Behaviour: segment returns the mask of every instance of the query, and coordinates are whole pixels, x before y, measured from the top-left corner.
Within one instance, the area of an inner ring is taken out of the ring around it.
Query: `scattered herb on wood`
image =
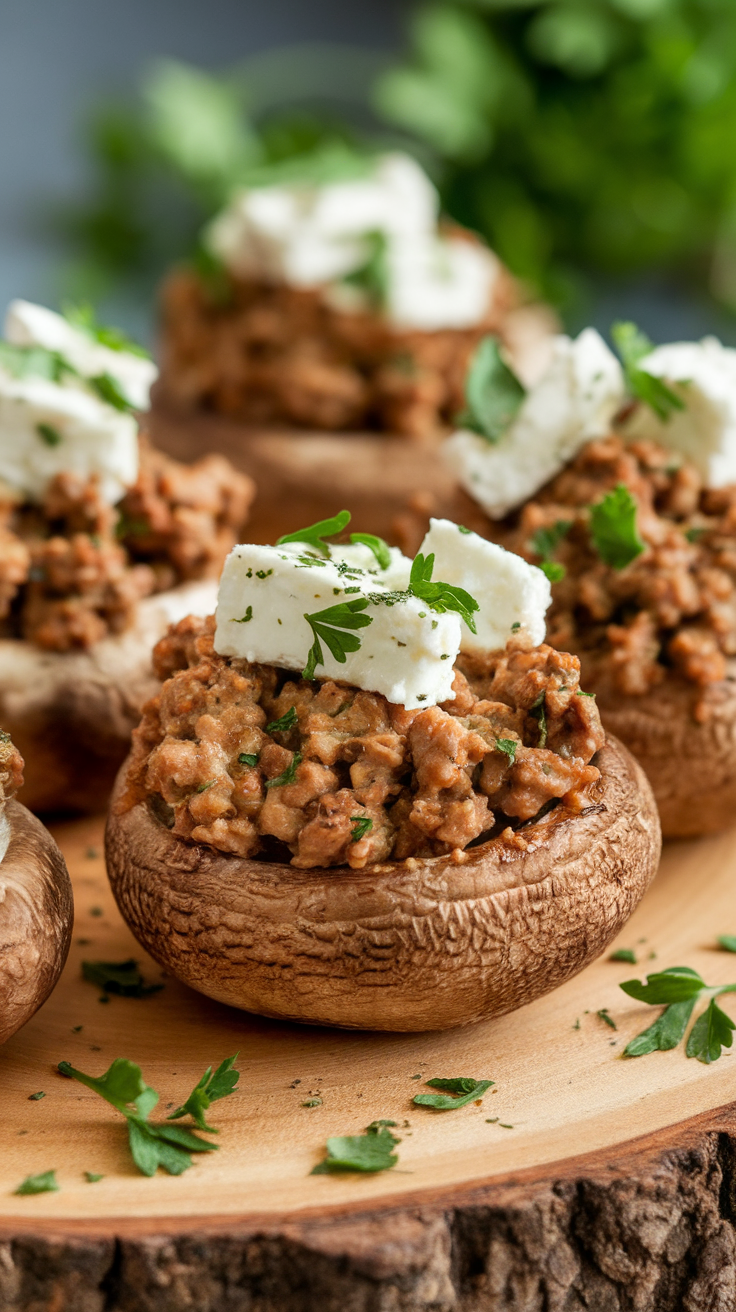
[[[612,1017],[611,1017],[607,1008],[597,1010],[596,1014],[607,1026],[614,1030],[617,1030],[617,1026]]]
[[[304,1108],[312,1108],[324,1105],[321,1097],[314,1097],[302,1102],[301,1105]]]
[[[650,1027],[630,1041],[624,1051],[624,1056],[637,1057],[658,1050],[674,1049],[684,1037],[693,1012],[698,1003],[707,1002],[706,1010],[697,1018],[690,1032],[686,1045],[686,1056],[710,1064],[721,1056],[723,1047],[732,1047],[734,1023],[717,1005],[716,998],[722,994],[736,992],[736,984],[708,986],[697,972],[687,967],[680,966],[649,975],[644,983],[633,979],[619,985],[628,996],[651,1005],[662,1005],[666,1008]]]
[[[454,1110],[480,1098],[495,1082],[490,1080],[476,1080],[470,1077],[440,1078],[436,1077],[425,1081],[428,1087],[443,1090],[438,1094],[416,1094],[412,1101],[418,1105],[441,1111]]]
[[[85,1171],[84,1174],[85,1180],[90,1183],[94,1183],[98,1182],[104,1178],[104,1175],[100,1173],[96,1173],[88,1171]]]
[[[619,948],[612,952],[609,956],[608,960],[612,962],[625,962],[631,964],[636,964],[636,956],[633,949],[625,948]]]
[[[44,1091],[39,1091],[28,1096],[28,1100],[33,1101],[38,1101],[44,1098],[46,1095]]]
[[[146,983],[137,961],[133,958],[117,963],[98,961],[82,961],[82,972],[84,979],[103,989],[105,993],[132,998],[143,998],[161,990],[164,985]]]
[[[736,953],[736,936],[726,935],[718,936],[718,943],[720,948],[728,952]]]
[[[233,1068],[239,1053],[232,1055],[221,1063],[213,1074],[212,1065],[208,1068],[185,1102],[168,1116],[167,1120],[176,1120],[186,1115],[190,1116],[200,1130],[210,1133],[219,1133],[215,1128],[207,1124],[204,1114],[212,1103],[230,1095],[234,1092],[240,1077],[240,1072]]]
[[[372,1123],[361,1135],[328,1138],[326,1144],[326,1157],[312,1169],[311,1174],[331,1173],[349,1171],[372,1173],[390,1169],[396,1165],[399,1156],[393,1150],[402,1141],[392,1134],[390,1126],[395,1123],[378,1121]]]
[[[59,1186],[57,1182],[55,1168],[45,1172],[27,1176],[13,1192],[17,1195],[34,1195],[46,1192],[59,1192]]]

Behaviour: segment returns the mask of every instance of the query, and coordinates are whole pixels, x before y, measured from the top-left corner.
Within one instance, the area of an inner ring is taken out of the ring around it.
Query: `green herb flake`
[[[224,1059],[214,1073],[210,1065],[185,1102],[166,1118],[170,1121],[189,1115],[200,1130],[209,1133],[219,1133],[214,1127],[208,1125],[204,1115],[213,1102],[217,1101],[234,1093],[240,1077],[240,1072],[233,1067],[239,1053],[235,1052],[234,1056]]]
[[[691,527],[685,531],[685,536],[688,542],[692,544],[697,543],[700,539],[708,530],[704,527]]]
[[[617,1026],[612,1017],[611,1017],[607,1008],[602,1008],[597,1011],[596,1014],[608,1027],[614,1030],[617,1030]]]
[[[722,994],[736,992],[736,984],[709,987],[697,972],[688,967],[679,966],[649,975],[644,983],[633,979],[619,985],[628,996],[651,1005],[663,1005],[665,1009],[650,1027],[630,1041],[624,1051],[624,1056],[637,1057],[658,1050],[668,1050],[677,1046],[683,1039],[696,1004],[706,1001],[708,1005],[693,1026],[686,1045],[686,1056],[710,1064],[721,1056],[723,1047],[731,1047],[734,1023],[717,1005],[715,999]]]
[[[248,605],[245,614],[240,618],[235,618],[233,621],[241,624],[250,622],[253,617],[253,612],[252,605]]]
[[[298,714],[294,705],[278,719],[271,722],[266,725],[266,732],[271,734],[277,732],[282,733],[286,733],[298,725]]]
[[[471,535],[472,531],[463,525],[458,525],[458,530],[461,534],[466,535]]]
[[[306,542],[322,555],[328,557],[330,553],[328,544],[323,540],[327,537],[334,536],[342,532],[351,520],[351,512],[344,510],[330,518],[325,519],[305,528],[283,536],[278,539],[276,546],[294,542]]]
[[[39,436],[45,443],[48,447],[55,447],[61,444],[62,440],[62,436],[56,428],[49,424],[41,422],[36,425],[36,431]]]
[[[34,1195],[49,1192],[59,1192],[59,1186],[57,1182],[55,1168],[45,1172],[27,1176],[23,1181],[13,1192],[17,1195]]]
[[[259,754],[241,753],[238,757],[238,762],[243,765],[253,768],[257,766],[259,758]]]
[[[620,483],[601,500],[590,508],[590,533],[594,548],[604,563],[617,570],[623,569],[645,550],[645,545],[638,533],[636,520],[637,514],[637,504],[629,489],[624,484]]]
[[[366,258],[360,266],[343,276],[342,282],[348,286],[356,287],[365,293],[372,307],[377,310],[383,309],[387,303],[390,283],[390,273],[388,261],[388,239],[382,231],[372,231],[364,234],[363,241],[367,248]]]
[[[47,1096],[44,1091],[39,1091],[28,1096],[28,1101],[39,1101]]]
[[[367,627],[373,622],[372,617],[362,614],[369,604],[367,598],[357,598],[348,602],[342,602],[318,612],[304,615],[312,630],[314,639],[303,674],[305,680],[313,680],[317,665],[324,665],[324,656],[321,643],[324,642],[336,661],[341,664],[346,663],[347,654],[360,650],[361,641],[353,631]]]
[[[303,758],[301,752],[296,752],[293,756],[292,760],[287,768],[280,775],[265,781],[265,788],[280,787],[289,785],[295,782],[297,768]]]
[[[85,1180],[89,1183],[95,1183],[105,1178],[102,1173],[94,1173],[96,1172],[85,1171],[84,1176]]]
[[[87,379],[87,383],[102,401],[121,412],[128,413],[136,409],[123,392],[119,383],[109,372],[105,371],[101,374]]]
[[[82,974],[84,979],[94,984],[108,993],[131,998],[143,998],[161,990],[163,985],[146,983],[136,960],[129,959],[116,963],[100,961],[82,961]]]
[[[721,949],[731,953],[736,953],[736,936],[726,935],[718,936],[718,944]]]
[[[514,763],[516,753],[519,743],[514,739],[496,739],[495,745],[497,749],[503,753],[508,757],[511,764]]]
[[[514,420],[527,394],[526,389],[502,357],[498,338],[487,336],[481,340],[471,360],[465,383],[465,409],[458,417],[458,424],[477,433],[493,445],[498,442]]]
[[[326,1155],[323,1161],[313,1168],[311,1174],[320,1174],[351,1171],[365,1173],[374,1173],[393,1168],[399,1159],[394,1149],[402,1141],[392,1134],[388,1124],[374,1122],[362,1135],[328,1138],[326,1144]]]
[[[547,724],[545,700],[545,692],[542,691],[529,709],[530,716],[536,720],[538,725],[538,739],[537,748],[543,748],[546,746],[547,738]]]
[[[93,306],[88,302],[66,303],[62,306],[62,314],[68,323],[84,332],[93,340],[115,352],[125,352],[146,359],[151,359],[150,353],[120,330],[114,327],[100,324],[97,320]]]
[[[301,1107],[306,1108],[313,1108],[324,1105],[321,1097],[314,1097],[300,1103]]]
[[[350,818],[354,827],[351,833],[351,843],[356,843],[366,836],[366,834],[372,830],[373,826],[373,820],[367,816],[354,816]]]
[[[614,962],[625,962],[631,964],[636,964],[636,956],[633,949],[625,948],[619,948],[612,952],[609,956],[608,960]]]
[[[216,784],[216,778],[209,781],[201,784],[196,787],[195,792],[199,794],[206,792]]]
[[[478,1080],[468,1077],[442,1078],[437,1077],[424,1081],[430,1087],[444,1091],[439,1094],[416,1094],[412,1101],[418,1105],[441,1111],[454,1110],[480,1099],[495,1082],[490,1080]]]
[[[654,350],[651,340],[633,323],[618,321],[612,326],[611,335],[621,358],[627,383],[631,394],[649,406],[665,422],[674,410],[685,410],[685,402],[660,378],[640,368],[640,362]]]
[[[388,569],[391,563],[391,554],[389,546],[382,538],[372,534],[364,533],[352,533],[349,540],[353,544],[362,544],[369,548],[373,554],[379,567],[384,570]]]
[[[439,581],[432,581],[435,558],[433,553],[425,558],[420,552],[414,559],[411,569],[409,591],[413,595],[426,602],[435,613],[454,612],[460,616],[472,633],[477,633],[473,614],[480,609],[479,604],[469,593],[462,588]]]

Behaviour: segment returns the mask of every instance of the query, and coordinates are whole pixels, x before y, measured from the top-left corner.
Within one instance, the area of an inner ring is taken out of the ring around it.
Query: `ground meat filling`
[[[107,636],[119,634],[131,625],[141,598],[191,579],[217,575],[246,518],[253,490],[250,480],[235,471],[223,457],[209,455],[191,466],[183,466],[142,443],[138,481],[117,507],[110,507],[100,496],[95,479],[85,481],[70,473],[62,473],[52,481],[40,506],[8,500],[0,504],[0,633],[6,637],[20,637],[50,651],[86,650]]]
[[[23,784],[23,777],[24,763],[19,751],[12,742],[9,734],[0,729],[0,812],[6,801],[13,797]]]
[[[564,578],[553,585],[553,605],[547,617],[549,643],[580,655],[585,682],[613,694],[645,695],[673,671],[699,689],[725,678],[729,658],[736,656],[736,486],[715,491],[705,488],[695,467],[671,451],[646,441],[627,445],[617,436],[589,443],[569,466],[517,514],[489,531],[496,540],[534,563],[540,563],[534,548],[538,530],[569,525],[553,556],[566,569]],[[625,484],[637,502],[637,527],[647,549],[621,571],[606,565],[594,550],[588,529],[589,507],[618,484]]]
[[[455,671],[455,701],[410,712],[379,695],[332,681],[308,682],[281,669],[218,656],[213,649],[214,621],[188,618],[173,628],[155,649],[155,666],[164,683],[159,694],[147,704],[136,732],[124,808],[146,799],[177,836],[245,857],[260,856],[288,859],[297,867],[347,865],[358,869],[385,860],[443,855],[465,848],[476,839],[527,822],[559,798],[573,810],[583,809],[600,772],[590,762],[605,740],[594,698],[580,692],[578,659],[545,646],[529,650],[513,640],[503,652],[458,660]]]

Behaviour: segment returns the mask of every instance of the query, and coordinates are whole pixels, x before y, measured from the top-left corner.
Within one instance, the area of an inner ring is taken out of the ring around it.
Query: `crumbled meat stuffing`
[[[10,739],[10,735],[0,729],[0,810],[5,802],[14,796],[17,791],[22,787],[24,763],[19,752]]]
[[[699,688],[725,678],[728,658],[736,656],[736,486],[715,491],[705,488],[695,467],[655,443],[640,441],[627,446],[617,435],[588,444],[564,471],[518,513],[488,530],[489,535],[535,564],[541,559],[534,549],[535,533],[565,522],[570,526],[554,552],[554,559],[566,568],[564,578],[553,585],[553,604],[547,618],[549,643],[580,655],[585,683],[616,694],[646,695],[671,669]],[[618,484],[624,484],[636,499],[638,531],[647,548],[620,572],[604,563],[595,552],[588,530],[588,508]]]
[[[95,479],[84,481],[72,473],[62,473],[53,480],[41,505],[0,503],[0,619],[4,636],[22,637],[49,651],[88,649],[109,634],[119,634],[132,624],[139,599],[187,580],[217,575],[245,520],[253,491],[251,480],[236,472],[222,456],[208,456],[186,467],[155,451],[142,439],[139,479],[117,508],[111,507],[100,497]]]
[[[579,810],[600,771],[589,763],[605,739],[594,699],[579,692],[579,660],[545,645],[528,651],[519,641],[483,658],[459,657],[454,674],[455,701],[410,712],[378,695],[331,681],[312,683],[273,667],[220,657],[213,649],[214,621],[188,618],[170,630],[154,650],[157,673],[165,680],[159,694],[147,704],[135,735],[125,807],[147,797],[180,837],[245,857],[286,848],[296,867],[345,865],[359,868],[390,859],[439,855],[462,849],[508,817],[521,823],[534,817],[555,798]],[[267,728],[294,707],[298,723],[286,732]]]
[[[479,339],[489,332],[503,332],[503,320],[518,298],[514,282],[506,272],[500,272],[485,319],[470,330],[400,331],[378,312],[344,312],[331,305],[322,291],[227,278],[226,295],[215,296],[194,272],[178,271],[164,285],[163,387],[180,402],[237,417],[256,424],[284,424],[324,430],[376,429],[422,439],[446,430],[462,407],[468,359]]]

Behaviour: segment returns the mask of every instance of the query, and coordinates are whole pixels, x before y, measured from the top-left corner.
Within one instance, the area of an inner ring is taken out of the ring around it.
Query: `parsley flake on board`
[[[140,1067],[127,1059],[117,1058],[101,1077],[92,1077],[76,1069],[64,1060],[57,1066],[62,1075],[77,1080],[106,1100],[126,1118],[131,1155],[141,1174],[151,1177],[160,1166],[172,1175],[179,1175],[192,1165],[191,1152],[216,1151],[218,1145],[207,1142],[183,1127],[149,1123],[148,1117],[158,1102],[160,1096],[144,1082]]]
[[[723,1047],[731,1047],[734,1023],[717,1005],[716,998],[723,993],[736,992],[736,984],[709,987],[697,972],[687,967],[674,967],[667,970],[649,975],[644,983],[632,979],[619,985],[628,996],[651,1005],[664,1005],[665,1009],[650,1027],[630,1041],[624,1051],[624,1056],[636,1057],[658,1050],[668,1050],[677,1046],[683,1039],[696,1004],[705,1000],[709,1004],[692,1027],[686,1046],[686,1055],[708,1064],[720,1058]]]
[[[412,562],[409,586],[409,593],[426,602],[435,613],[457,612],[473,634],[477,631],[472,614],[480,609],[478,602],[465,589],[439,581],[432,581],[435,558],[434,552],[426,557],[419,552]]]
[[[46,1192],[59,1192],[59,1186],[57,1182],[55,1168],[45,1172],[27,1176],[23,1181],[13,1192],[17,1195],[34,1195]]]
[[[362,544],[370,549],[381,569],[388,569],[391,563],[390,549],[386,541],[377,535],[356,532],[350,535],[351,544]]]
[[[609,956],[608,960],[612,962],[625,962],[631,964],[636,964],[636,956],[633,949],[623,948],[619,948],[612,952]]]
[[[731,953],[736,953],[736,936],[726,935],[718,936],[718,943],[720,948]]]
[[[502,358],[498,340],[491,335],[481,340],[471,360],[465,383],[465,396],[466,408],[458,417],[458,424],[475,432],[493,444],[497,443],[515,418],[527,394],[526,389],[513,371]]]
[[[633,396],[645,403],[663,420],[667,420],[673,411],[686,409],[681,398],[659,378],[640,367],[640,362],[654,350],[652,341],[633,323],[620,321],[612,325],[611,335],[621,358],[628,387]]]
[[[364,816],[354,816],[350,818],[354,827],[351,834],[351,842],[356,843],[362,839],[373,827],[373,821],[370,817]]]
[[[39,1091],[28,1096],[28,1101],[39,1101],[47,1096],[44,1091]]]
[[[287,732],[298,725],[298,717],[296,707],[292,705],[287,712],[279,718],[267,724],[266,729],[266,733],[283,732]]]
[[[321,643],[324,642],[336,661],[343,665],[346,661],[347,653],[358,651],[362,641],[351,631],[367,627],[373,622],[372,617],[361,614],[369,605],[368,598],[356,598],[348,602],[342,602],[318,612],[304,615],[312,630],[314,638],[303,674],[305,680],[313,679],[317,665],[324,665],[324,657]]]
[[[637,504],[628,488],[621,482],[599,502],[590,507],[590,533],[594,548],[604,563],[617,570],[625,569],[646,547],[638,533],[636,520]]]
[[[213,1073],[210,1065],[185,1102],[167,1117],[167,1120],[176,1120],[186,1115],[190,1116],[200,1130],[210,1133],[219,1133],[216,1129],[207,1124],[204,1114],[212,1103],[232,1094],[240,1078],[240,1072],[233,1068],[239,1053],[225,1059]]]
[[[302,759],[302,755],[299,751],[293,754],[292,760],[286,769],[279,775],[271,779],[265,780],[265,788],[279,787],[286,786],[295,782],[297,768]]]
[[[566,571],[564,565],[553,560],[554,552],[571,527],[573,521],[559,520],[552,526],[539,529],[533,536],[530,543],[531,548],[540,559],[540,567],[550,582],[556,582],[565,577]]]
[[[362,1135],[327,1138],[326,1155],[323,1161],[314,1167],[310,1174],[318,1174],[350,1171],[373,1173],[389,1169],[396,1165],[398,1157],[394,1150],[401,1141],[391,1133],[390,1125],[395,1123],[378,1121],[372,1123]]]
[[[86,1171],[84,1173],[85,1180],[89,1183],[94,1183],[98,1182],[103,1179],[104,1179],[104,1175],[102,1173],[98,1173]]]
[[[434,1078],[424,1081],[428,1086],[444,1091],[439,1094],[416,1094],[413,1099],[414,1104],[442,1111],[457,1109],[481,1098],[486,1091],[495,1083],[490,1080],[478,1080],[468,1077],[457,1077],[455,1078]]]
[[[50,447],[54,447],[60,445],[62,441],[62,436],[57,429],[48,423],[41,422],[36,425],[36,431],[45,444]]]
[[[162,984],[147,984],[135,959],[128,959],[118,963],[98,961],[82,961],[82,974],[84,979],[100,987],[104,992],[125,997],[140,998],[148,996],[162,989]]]
[[[336,535],[343,531],[351,519],[351,513],[345,509],[334,516],[292,533],[281,537],[277,541],[277,546],[295,542],[306,542],[323,556],[330,556],[329,547],[324,538]]]

